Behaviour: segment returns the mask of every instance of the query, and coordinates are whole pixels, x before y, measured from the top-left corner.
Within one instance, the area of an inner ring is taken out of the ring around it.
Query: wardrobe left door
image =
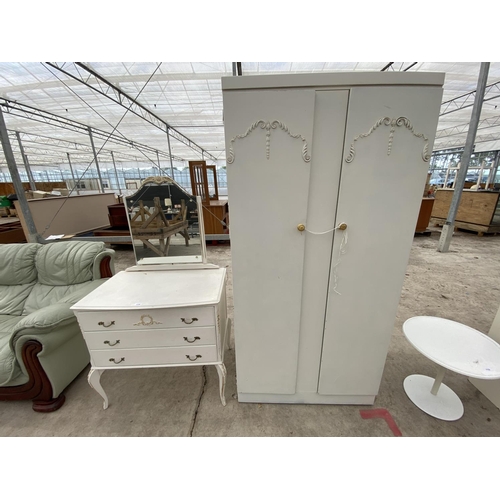
[[[231,245],[233,272],[234,320],[236,364],[239,401],[245,401],[243,394],[294,394],[296,386],[301,310],[305,239],[300,224],[306,224],[311,162],[315,101],[315,91],[307,89],[277,90],[227,90],[223,92],[229,205],[231,217]]]

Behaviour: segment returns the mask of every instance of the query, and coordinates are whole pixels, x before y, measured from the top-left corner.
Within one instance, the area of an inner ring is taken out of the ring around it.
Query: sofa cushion
[[[5,285],[0,285],[0,315],[11,315],[18,316],[22,315],[27,299],[35,285],[35,283],[30,283],[28,284],[7,286]]]
[[[15,355],[9,344],[15,325],[23,318],[19,316],[0,315],[0,386],[10,385],[12,381],[16,380],[18,377],[22,377],[22,372],[20,367],[16,360]]]
[[[27,315],[52,304],[63,300],[67,295],[72,294],[80,289],[86,289],[85,285],[89,282],[66,286],[54,286],[37,283],[34,285],[29,296],[24,305],[24,308],[22,314]],[[86,294],[82,293],[82,297]]]
[[[36,266],[38,273],[38,282],[45,285],[59,286],[62,285],[71,285],[85,282],[93,279],[93,273],[92,269],[94,260],[97,254],[105,249],[105,244],[101,242],[90,242],[70,241],[68,242],[59,242],[42,245],[36,255]]]
[[[35,282],[37,278],[37,271],[35,265],[35,255],[42,245],[37,243],[28,243],[24,244],[6,244],[0,245],[0,285],[20,285]]]

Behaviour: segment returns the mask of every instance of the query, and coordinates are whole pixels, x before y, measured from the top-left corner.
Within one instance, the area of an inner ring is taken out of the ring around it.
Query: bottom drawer
[[[93,368],[108,367],[116,368],[130,366],[147,366],[177,364],[200,364],[214,362],[218,362],[217,353],[217,349],[215,345],[193,347],[148,348],[141,349],[97,350],[91,350],[90,352]]]

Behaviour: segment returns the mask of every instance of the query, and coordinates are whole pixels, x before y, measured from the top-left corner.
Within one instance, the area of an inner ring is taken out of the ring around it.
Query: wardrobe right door
[[[336,227],[345,222],[346,230],[337,229],[333,243],[323,343],[318,385],[318,393],[326,395],[377,396],[390,340],[424,189],[438,118],[442,94],[442,88],[430,86],[366,87],[352,88],[350,95],[336,221]]]

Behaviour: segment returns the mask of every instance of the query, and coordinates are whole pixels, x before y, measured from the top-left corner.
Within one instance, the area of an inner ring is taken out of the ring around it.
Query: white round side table
[[[420,409],[430,415],[441,420],[452,421],[460,419],[464,411],[463,405],[457,394],[442,382],[447,369],[466,376],[479,379],[500,379],[500,345],[486,335],[472,328],[454,321],[436,317],[426,316],[419,316],[408,319],[403,325],[403,332],[407,339],[419,352],[438,365],[438,371],[435,379],[422,375],[410,375],[404,381],[404,389],[410,400]]]

